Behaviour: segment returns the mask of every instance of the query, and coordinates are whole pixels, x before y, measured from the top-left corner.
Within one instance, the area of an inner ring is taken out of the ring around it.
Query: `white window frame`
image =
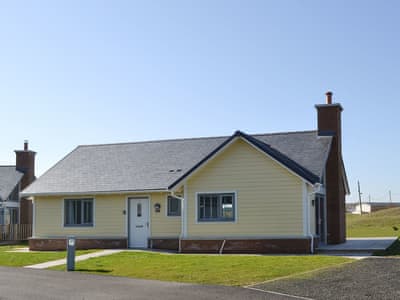
[[[237,223],[238,217],[238,209],[237,192],[235,191],[208,191],[204,192],[196,192],[195,195],[195,223],[198,224],[215,224],[219,223],[222,224],[233,223]],[[220,219],[218,220],[200,220],[199,217],[199,196],[205,194],[233,194],[233,204],[234,216],[233,220],[227,220],[225,221]]]
[[[175,197],[172,195],[167,195],[165,201],[165,215],[168,217],[175,218],[173,217],[179,218],[181,217],[183,212],[182,211],[182,200],[179,198]],[[178,215],[170,215],[169,212],[169,202],[168,198],[171,197],[172,197],[178,200],[180,208],[180,214]]]
[[[95,227],[95,198],[93,197],[70,197],[68,198],[64,198],[62,202],[62,208],[63,224],[63,228],[79,228],[83,227],[87,228],[91,228]],[[66,210],[65,212],[66,201],[70,201],[68,200],[91,200],[92,202],[92,223],[90,224],[66,224]]]

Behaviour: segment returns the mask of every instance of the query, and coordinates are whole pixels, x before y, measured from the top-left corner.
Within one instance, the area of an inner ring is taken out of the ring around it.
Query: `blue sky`
[[[357,179],[361,182],[364,200],[370,193],[373,201],[386,201],[390,189],[394,200],[400,201],[400,189],[398,185],[399,153],[399,116],[400,24],[398,16],[400,5],[398,1],[267,1],[9,1],[0,3],[0,83],[1,121],[0,164],[15,164],[14,150],[22,148],[24,139],[29,139],[31,149],[37,151],[37,175],[41,174],[79,144],[105,143],[202,136],[229,135],[238,129],[250,133],[257,133],[316,129],[315,104],[324,102],[327,89],[334,91],[334,100],[343,105],[343,151],[352,194],[347,201],[357,200]]]

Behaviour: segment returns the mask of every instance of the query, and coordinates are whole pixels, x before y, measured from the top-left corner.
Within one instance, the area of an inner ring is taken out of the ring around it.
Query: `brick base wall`
[[[111,249],[120,248],[122,249],[127,248],[127,239],[81,239],[77,238],[76,243],[76,249],[80,250],[87,249]],[[29,249],[32,250],[47,251],[66,250],[66,238],[30,238],[29,241]]]
[[[228,254],[239,253],[280,254],[306,254],[311,253],[311,242],[310,238],[299,238],[297,239],[236,239],[226,240],[222,253]],[[181,251],[184,253],[219,253],[224,241],[225,240],[181,240]],[[314,251],[317,245],[317,240],[314,240]]]
[[[310,238],[294,238],[292,239],[234,239],[226,240],[222,253],[226,254],[243,253],[266,254],[307,254],[311,253],[311,247]],[[181,253],[219,253],[224,241],[224,240],[181,240]],[[98,249],[127,248],[127,239],[78,239],[76,243],[77,249]],[[29,249],[33,250],[45,251],[66,250],[66,238],[31,238],[29,241]],[[149,248],[167,250],[173,250],[177,251],[179,248],[179,239],[149,239]],[[318,244],[318,240],[314,238],[314,251]]]
[[[171,250],[178,251],[179,249],[179,239],[175,238],[171,238],[167,239],[149,239],[149,248],[156,249],[167,250]]]

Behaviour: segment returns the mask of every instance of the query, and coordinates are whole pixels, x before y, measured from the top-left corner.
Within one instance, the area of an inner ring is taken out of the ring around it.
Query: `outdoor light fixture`
[[[156,203],[154,206],[155,212],[158,213],[160,212],[161,208],[161,204],[160,203]]]

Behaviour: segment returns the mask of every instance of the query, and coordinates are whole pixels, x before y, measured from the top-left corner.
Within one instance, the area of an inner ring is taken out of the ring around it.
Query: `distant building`
[[[16,150],[16,165],[8,166],[0,166],[0,225],[17,224],[32,224],[32,201],[20,197],[20,191],[26,187],[35,180],[34,166],[35,162],[35,152],[28,149],[28,144],[27,140],[24,144],[24,150]]]
[[[346,204],[346,211],[353,214],[361,214],[362,210],[363,215],[365,213],[369,213],[385,209],[397,207],[400,207],[400,202],[369,202],[367,203],[362,203],[361,206],[362,209],[360,210],[360,204],[358,203],[350,203]]]

